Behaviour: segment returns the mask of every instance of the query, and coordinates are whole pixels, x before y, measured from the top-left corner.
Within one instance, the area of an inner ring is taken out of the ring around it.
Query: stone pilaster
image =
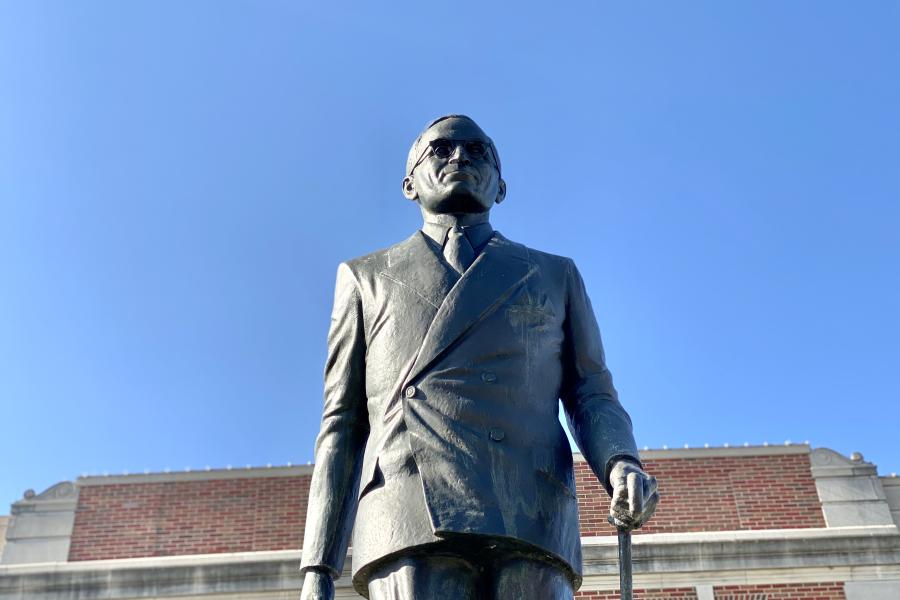
[[[13,504],[6,531],[6,542],[0,560],[0,564],[12,564],[62,562],[67,560],[79,490],[72,482],[60,482],[38,495],[32,491],[26,492],[24,499]]]

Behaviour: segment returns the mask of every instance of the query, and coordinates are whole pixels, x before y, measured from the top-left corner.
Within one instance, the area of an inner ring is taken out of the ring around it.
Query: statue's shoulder
[[[396,244],[343,262],[355,275],[364,277],[381,271],[402,260],[408,259],[417,250],[421,251],[421,248],[416,248],[417,244],[422,242],[422,234],[417,230],[412,236]]]
[[[536,264],[544,270],[563,273],[574,268],[574,261],[570,258],[533,248],[506,238],[502,238],[504,242],[518,248],[520,252],[526,256],[528,260]]]

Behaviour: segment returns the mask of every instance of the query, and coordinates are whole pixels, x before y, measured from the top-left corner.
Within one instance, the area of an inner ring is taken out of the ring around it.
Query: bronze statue
[[[497,147],[471,118],[449,114],[430,123],[411,147],[403,187],[403,195],[419,204],[424,220],[422,229],[397,245],[339,265],[325,372],[325,407],[316,449],[301,567],[305,574],[301,600],[331,600],[352,533],[353,581],[356,590],[373,600],[540,600],[571,599],[581,580],[581,548],[571,449],[557,417],[560,398],[573,435],[586,460],[613,498],[612,512],[619,527],[637,528],[652,515],[658,501],[655,479],[642,471],[628,415],[620,404],[605,363],[599,330],[580,276],[572,260],[527,248],[491,229],[488,211],[506,197]]]

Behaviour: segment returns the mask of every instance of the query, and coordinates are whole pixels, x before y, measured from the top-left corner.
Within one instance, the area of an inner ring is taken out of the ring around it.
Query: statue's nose
[[[469,159],[463,148],[463,144],[457,144],[454,148],[450,158],[449,162],[454,163],[467,164],[471,163]]]

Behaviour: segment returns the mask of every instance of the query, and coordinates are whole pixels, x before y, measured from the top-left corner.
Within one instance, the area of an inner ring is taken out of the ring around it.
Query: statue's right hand
[[[306,571],[300,600],[333,600],[334,596],[334,584],[331,576],[328,572],[313,570]]]

